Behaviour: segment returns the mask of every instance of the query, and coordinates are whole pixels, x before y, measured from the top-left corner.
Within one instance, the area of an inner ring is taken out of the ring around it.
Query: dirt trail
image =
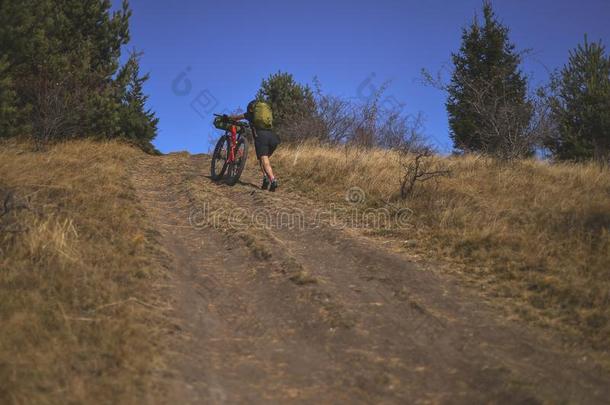
[[[565,352],[554,337],[526,325],[504,319],[473,293],[450,277],[419,268],[404,257],[348,232],[325,225],[288,227],[278,213],[298,213],[297,218],[314,219],[314,203],[302,197],[284,192],[273,194],[257,190],[255,173],[252,168],[234,188],[212,183],[207,177],[209,160],[206,156],[174,155],[142,158],[132,179],[141,200],[161,234],[160,239],[173,261],[175,314],[179,327],[172,367],[171,403],[480,403],[606,403],[610,395],[610,377],[586,358]],[[210,218],[222,218],[231,207],[239,210],[231,219],[232,229],[217,229]],[[254,229],[248,218],[269,224],[265,230]]]

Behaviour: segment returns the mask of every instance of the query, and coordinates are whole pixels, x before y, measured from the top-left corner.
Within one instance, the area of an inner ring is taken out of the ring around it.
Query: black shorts
[[[256,130],[255,144],[256,154],[259,160],[262,156],[266,156],[270,157],[274,152],[277,147],[280,143],[280,141],[276,134],[269,130],[262,130],[258,129],[260,130]]]

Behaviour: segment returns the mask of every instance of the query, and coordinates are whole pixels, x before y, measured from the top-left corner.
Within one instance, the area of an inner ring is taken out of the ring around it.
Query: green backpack
[[[250,106],[249,111],[253,116],[253,123],[255,128],[269,130],[273,129],[273,115],[271,107],[266,102],[259,101]]]

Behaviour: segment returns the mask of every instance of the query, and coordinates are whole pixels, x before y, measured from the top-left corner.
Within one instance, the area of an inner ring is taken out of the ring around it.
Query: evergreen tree
[[[0,59],[0,138],[4,138],[13,135],[16,131],[17,110],[15,106],[15,95],[11,78],[8,75],[8,65],[5,59]]]
[[[300,84],[296,82],[292,74],[282,72],[278,72],[263,80],[256,98],[270,104],[272,108],[274,116],[274,124],[279,128],[292,125],[294,121],[299,121],[313,116],[315,112],[315,102],[313,92],[309,86]]]
[[[471,25],[463,30],[460,52],[452,55],[454,69],[448,91],[447,109],[452,138],[456,149],[464,151],[486,152],[498,155],[514,152],[511,148],[515,148],[525,135],[531,115],[531,110],[526,96],[527,84],[519,69],[520,57],[514,46],[509,40],[509,30],[498,21],[490,2],[485,1],[483,5],[484,24],[480,25],[476,15]]]
[[[129,59],[117,76],[117,82],[122,89],[120,103],[119,125],[121,132],[121,136],[131,141],[152,152],[157,152],[154,148],[150,147],[152,141],[156,135],[157,131],[158,118],[156,118],[155,113],[145,107],[148,97],[144,93],[143,87],[145,82],[149,79],[149,75],[140,76],[139,58],[140,54],[133,52]]]
[[[119,72],[121,48],[129,42],[129,21],[131,14],[128,3],[124,0],[119,11],[111,13],[111,0],[23,0],[19,2],[0,1],[0,45],[5,52],[9,65],[8,74],[13,81],[20,124],[30,125],[33,138],[43,142],[65,138],[88,136],[108,138],[127,133],[121,126],[125,121],[121,120],[123,85],[117,82],[116,78]],[[147,133],[142,135],[143,142],[150,142],[151,136]]]
[[[548,139],[546,144],[557,159],[583,160],[595,157],[599,161],[608,161],[610,154],[610,57],[606,56],[604,46],[601,42],[590,44],[585,36],[584,43],[570,52],[568,64],[564,66],[559,75],[554,77],[552,84],[554,95],[550,98],[552,113],[558,127],[556,134]]]

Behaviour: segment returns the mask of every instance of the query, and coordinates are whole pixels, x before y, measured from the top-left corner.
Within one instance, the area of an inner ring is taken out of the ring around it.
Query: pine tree
[[[91,1],[85,2],[74,0],[26,0],[21,2],[4,3],[3,8],[0,41],[5,45],[11,64],[20,106],[30,110],[28,121],[32,124],[33,134],[38,140],[47,141],[55,138],[88,135],[96,129],[92,119],[96,114],[96,99],[106,93],[112,76],[116,71],[120,49],[128,40],[127,24],[129,15],[126,2],[122,11],[109,18],[110,1]]]
[[[129,21],[131,14],[128,2],[124,0],[119,11],[111,12],[111,0],[23,0],[19,2],[0,2],[0,45],[5,52],[10,67],[7,74],[12,76],[20,124],[30,125],[32,136],[40,142],[87,136],[106,138],[115,137],[128,132],[122,125],[122,101],[123,87],[115,81],[120,69],[121,49],[129,42]],[[152,140],[149,132],[142,134],[142,145]]]
[[[16,131],[17,110],[15,104],[15,93],[13,89],[13,84],[11,79],[8,75],[8,65],[5,58],[0,59],[0,138],[4,138],[13,135]]]
[[[606,56],[604,46],[601,42],[595,43],[589,43],[585,35],[584,43],[570,52],[568,64],[564,66],[559,75],[554,77],[552,85],[556,93],[550,99],[553,116],[558,125],[558,131],[554,136],[547,140],[546,144],[558,160],[581,160],[595,158],[599,161],[607,162],[610,157],[610,57]]]
[[[471,25],[463,30],[460,52],[452,55],[454,69],[448,91],[447,109],[452,138],[456,149],[464,151],[486,152],[496,155],[511,155],[525,153],[532,147],[524,144],[524,139],[531,115],[531,108],[527,99],[527,84],[519,69],[520,55],[515,51],[515,47],[509,40],[509,29],[500,23],[495,15],[490,2],[485,1],[483,5],[484,22],[480,25],[476,15]]]
[[[157,152],[150,144],[157,134],[157,125],[159,120],[151,110],[146,108],[146,103],[149,97],[144,94],[143,84],[150,78],[148,74],[140,76],[140,71],[139,60],[140,54],[134,52],[119,73],[117,77],[117,84],[121,90],[119,121],[120,135],[124,138],[130,140],[149,152]]]
[[[313,91],[307,86],[296,82],[292,74],[282,72],[278,72],[263,80],[256,98],[267,102],[271,105],[274,116],[274,125],[280,128],[291,125],[292,121],[304,119],[313,115],[315,111],[315,103]]]

